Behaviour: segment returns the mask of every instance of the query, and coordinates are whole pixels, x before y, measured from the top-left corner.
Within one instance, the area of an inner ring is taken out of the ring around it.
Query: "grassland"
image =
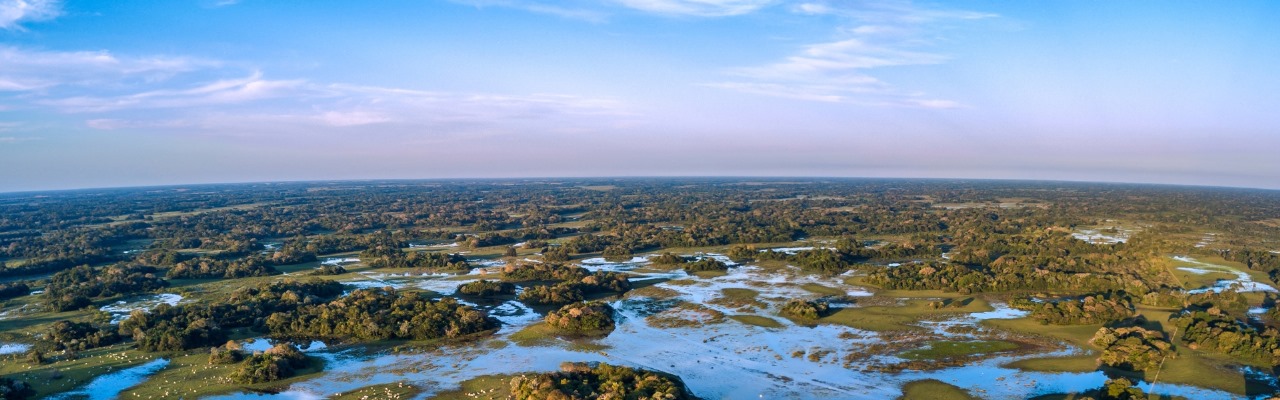
[[[967,313],[990,311],[994,309],[986,301],[976,298],[959,307],[934,308],[930,306],[931,300],[925,298],[901,299],[900,305],[886,306],[872,306],[841,308],[827,316],[820,318],[819,322],[849,326],[854,328],[873,331],[918,331],[923,329],[913,323],[925,319]]]
[[[78,352],[78,358],[71,360],[51,357],[54,361],[43,364],[35,365],[20,360],[21,355],[0,358],[0,375],[28,382],[36,392],[35,398],[41,398],[57,393],[69,391],[89,383],[97,376],[146,363],[160,357],[128,349],[133,346],[122,344]]]
[[[1010,342],[994,340],[976,340],[974,341],[929,341],[927,348],[910,350],[899,353],[899,357],[910,360],[932,360],[952,358],[1014,350],[1021,346]]]
[[[423,389],[417,386],[400,382],[398,383],[392,383],[368,386],[339,394],[329,398],[335,400],[358,400],[381,399],[407,399],[412,398],[421,393]]]
[[[507,375],[487,375],[460,382],[460,388],[453,390],[438,393],[431,397],[434,400],[497,400],[507,399],[511,397],[511,389],[508,383],[513,376]]]
[[[553,345],[557,340],[554,328],[541,321],[511,334],[508,339],[519,346],[530,347]]]
[[[1102,325],[1043,325],[1029,318],[1007,320],[988,320],[981,322],[987,326],[1018,332],[1043,336],[1061,340],[1080,348],[1088,350],[1090,354],[1061,357],[1033,358],[1014,362],[1008,366],[1026,370],[1050,372],[1082,372],[1098,370],[1096,348],[1087,343]],[[1184,384],[1217,389],[1239,394],[1256,393],[1264,388],[1245,382],[1238,369],[1239,362],[1220,355],[1194,351],[1181,346],[1176,346],[1176,357],[1168,358],[1159,374],[1159,382]],[[1143,327],[1164,331],[1168,337],[1173,337],[1175,327],[1167,322],[1173,310],[1139,306],[1138,311],[1148,321]],[[1150,382],[1155,378],[1154,373],[1148,374],[1106,369],[1109,373]]]
[[[771,318],[755,315],[731,315],[729,318],[742,323],[750,325],[768,328],[781,328],[784,326],[779,322]]]
[[[311,357],[311,364],[308,368],[297,371],[293,377],[271,382],[250,385],[235,383],[226,378],[242,364],[210,364],[207,352],[193,351],[185,353],[176,353],[169,356],[170,364],[166,367],[139,385],[122,393],[121,399],[173,398],[179,396],[194,398],[240,391],[273,391],[288,387],[292,383],[313,378],[323,370],[324,364],[322,359]]]
[[[903,386],[903,395],[897,398],[899,400],[976,400],[978,398],[971,395],[963,389],[934,379],[928,379],[909,382]]]
[[[816,294],[828,296],[839,296],[846,295],[845,291],[815,283],[806,283],[800,286],[805,290]]]

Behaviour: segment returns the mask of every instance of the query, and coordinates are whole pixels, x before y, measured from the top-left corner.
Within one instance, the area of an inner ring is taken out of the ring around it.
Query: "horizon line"
[[[611,180],[714,179],[740,180],[753,179],[777,180],[792,179],[819,180],[888,180],[911,181],[957,181],[990,182],[1061,183],[1130,186],[1149,186],[1210,189],[1256,190],[1261,191],[1280,192],[1280,188],[1170,183],[1055,179],[995,178],[917,177],[849,176],[730,175],[619,175],[617,176],[539,176],[420,178],[360,178],[338,179],[309,179],[266,181],[245,181],[178,183],[165,183],[150,185],[131,185],[4,191],[0,191],[0,196],[103,190],[131,190],[196,186],[266,185],[279,184],[336,183],[377,182],[417,182],[440,181],[445,182],[531,180]]]

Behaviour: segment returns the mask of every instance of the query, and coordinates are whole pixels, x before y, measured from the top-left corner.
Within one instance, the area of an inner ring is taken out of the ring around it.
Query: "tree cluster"
[[[453,298],[431,299],[421,293],[399,292],[391,288],[354,290],[346,296],[321,304],[304,305],[292,312],[277,312],[267,318],[266,325],[273,337],[291,339],[351,340],[362,341],[396,339],[422,340],[461,337],[498,328],[498,321],[480,310],[461,304]]]
[[[580,334],[586,334],[607,333],[613,330],[615,322],[613,316],[615,310],[607,303],[599,302],[580,302],[566,305],[557,310],[548,313],[544,320],[548,325],[563,333]]]
[[[132,337],[143,351],[174,351],[214,346],[227,341],[226,330],[234,328],[252,328],[265,331],[267,318],[275,313],[292,314],[301,307],[321,303],[342,293],[344,287],[339,283],[327,280],[313,279],[304,281],[286,280],[239,288],[224,299],[212,302],[193,303],[174,306],[163,304],[148,312],[136,311],[119,324],[119,333]]]
[[[0,399],[7,400],[24,400],[35,395],[35,391],[25,381],[17,380],[7,377],[0,377]]]
[[[113,327],[84,322],[75,322],[63,320],[52,324],[42,339],[53,350],[68,350],[79,351],[111,345],[119,342],[123,339],[118,335]]]
[[[516,376],[510,382],[512,397],[520,399],[609,399],[664,400],[695,399],[686,389],[682,381],[677,377],[671,375],[602,363],[593,365],[582,363],[564,363],[560,372]]]
[[[230,378],[237,383],[251,384],[274,381],[292,377],[298,369],[306,368],[310,363],[310,359],[295,347],[289,344],[279,344],[263,352],[251,355],[244,360],[241,366],[231,373]]]
[[[1280,365],[1280,331],[1272,327],[1261,329],[1245,324],[1215,308],[1204,311],[1186,311],[1170,320],[1180,328],[1181,338],[1188,348],[1226,354],[1238,358],[1268,365]]]
[[[796,318],[810,320],[816,320],[826,315],[829,311],[829,305],[825,302],[801,300],[797,299],[792,299],[783,305],[780,311],[783,315],[789,316]]]
[[[503,295],[512,295],[516,293],[516,288],[514,284],[506,282],[483,280],[480,280],[459,285],[457,292],[464,295],[479,296],[485,297]]]
[[[1015,308],[1030,311],[1030,317],[1039,321],[1044,324],[1069,325],[1109,324],[1125,320],[1134,316],[1134,309],[1127,296],[1117,295],[1108,296],[1104,295],[1089,295],[1081,297],[1040,302],[1035,302],[1019,298],[1010,303]]]
[[[698,260],[682,264],[682,269],[688,273],[705,271],[716,272],[723,272],[728,270],[729,268],[725,263],[709,257],[705,257]]]
[[[15,281],[17,282],[0,283],[0,300],[5,300],[28,295],[32,289],[23,281]]]
[[[59,272],[50,277],[43,294],[44,299],[54,308],[61,311],[75,310],[90,305],[93,298],[104,298],[148,292],[168,286],[168,282],[156,275],[156,268],[136,265],[121,265],[117,264],[99,269],[84,265]]]
[[[1155,330],[1150,330],[1140,327],[1128,327],[1114,328],[1102,327],[1089,342],[1103,350],[1098,360],[1099,364],[1132,371],[1154,371],[1165,358],[1177,356],[1173,346],[1164,336],[1163,332]]]

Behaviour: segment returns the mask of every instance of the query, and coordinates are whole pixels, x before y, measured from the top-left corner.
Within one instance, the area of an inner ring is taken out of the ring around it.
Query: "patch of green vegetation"
[[[752,312],[759,308],[764,308],[768,305],[758,299],[760,293],[754,289],[736,288],[721,289],[722,296],[708,301],[708,303],[721,306],[738,309],[739,312]]]
[[[726,276],[728,274],[727,271],[696,271],[692,273],[692,274],[700,278],[705,279],[709,279]]]
[[[806,283],[801,286],[801,288],[810,292],[821,295],[836,296],[842,296],[847,294],[845,291],[838,289],[815,283]]]
[[[986,302],[981,299],[976,299],[962,307],[935,309],[929,305],[930,301],[923,299],[909,299],[904,301],[906,305],[896,306],[874,306],[841,308],[820,319],[819,322],[843,325],[863,330],[882,331],[922,330],[915,323],[923,319],[933,316],[940,316],[989,311],[994,309]]]
[[[768,328],[780,328],[784,326],[781,323],[771,318],[755,315],[733,315],[728,317],[744,324]]]
[[[641,297],[647,297],[660,300],[673,298],[679,296],[680,293],[673,290],[656,286],[646,286],[630,290],[625,296],[626,298]]]
[[[232,373],[243,366],[244,361],[228,364],[210,364],[208,349],[199,349],[188,352],[172,354],[169,358],[170,362],[168,366],[137,386],[123,393],[121,398],[143,399],[148,398],[198,398],[207,396],[237,392],[247,390],[270,390],[288,386],[289,384],[315,378],[324,368],[323,359],[310,357],[310,365],[294,371],[294,375],[288,378],[274,381],[248,385],[234,382],[230,377]]]
[[[662,328],[693,327],[699,327],[712,324],[724,323],[725,315],[721,312],[696,303],[680,302],[680,303],[659,313],[646,317],[646,322],[651,326]]]
[[[1019,345],[1010,342],[994,340],[978,340],[974,341],[930,341],[927,348],[910,350],[898,354],[899,357],[910,360],[932,360],[961,357],[972,355],[993,353],[1018,349]]]
[[[1194,289],[1208,287],[1212,286],[1220,279],[1226,280],[1235,279],[1237,275],[1224,272],[1211,272],[1198,274],[1176,268],[1170,270],[1174,277],[1187,289]]]
[[[423,389],[417,386],[400,382],[395,383],[391,383],[368,386],[338,394],[329,398],[336,400],[356,400],[379,399],[407,399],[412,398],[421,393]]]
[[[510,375],[485,375],[461,382],[459,389],[442,392],[438,393],[431,397],[434,400],[465,400],[488,399],[506,399],[511,398],[511,394],[509,381],[514,376]]]
[[[521,330],[511,334],[508,339],[519,346],[528,347],[534,347],[552,345],[557,341],[555,334],[557,330],[543,322],[540,322],[529,326]]]
[[[611,348],[611,346],[605,345],[591,339],[585,338],[577,338],[569,341],[568,349],[574,351],[593,353],[599,353]]]
[[[681,279],[677,280],[670,280],[665,283],[669,285],[680,286],[687,286],[694,285],[698,283],[696,280],[688,279]]]
[[[909,382],[903,386],[903,395],[897,398],[899,400],[975,400],[979,397],[972,396],[967,390],[933,379],[927,379]]]
[[[1159,377],[1161,382],[1191,385],[1222,390],[1241,395],[1250,390],[1238,369],[1239,361],[1220,355],[1190,350],[1184,346],[1176,346],[1177,356],[1166,359]],[[1095,350],[1091,355],[1031,359],[1010,363],[1009,366],[1032,371],[1091,371],[1097,368],[1087,368],[1087,361],[1097,359],[1096,349],[1088,343],[1102,325],[1043,325],[1029,318],[1002,320],[986,320],[981,323],[989,327],[1049,337],[1062,340],[1079,348]],[[1159,321],[1167,321],[1173,311],[1137,305],[1137,310],[1148,322],[1140,326],[1150,329],[1163,330],[1166,335],[1173,335],[1174,325]],[[1154,374],[1106,369],[1111,373],[1131,378],[1147,380],[1154,378]]]
[[[129,350],[130,345],[121,344],[78,352],[78,356],[75,360],[63,359],[55,353],[45,356],[54,361],[36,365],[22,361],[22,355],[7,356],[0,359],[0,375],[27,382],[35,392],[34,398],[43,398],[54,394],[72,390],[93,380],[97,376],[142,364],[157,358],[156,356]]]
[[[1098,356],[1096,352],[1087,352],[1089,353],[1079,355],[1059,357],[1048,357],[1024,359],[1005,364],[1006,367],[1015,368],[1026,371],[1045,372],[1071,372],[1076,373],[1085,372],[1089,372],[1097,370],[1097,360]]]

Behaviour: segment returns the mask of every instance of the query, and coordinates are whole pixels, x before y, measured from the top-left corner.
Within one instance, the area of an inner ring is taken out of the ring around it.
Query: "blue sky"
[[[1167,183],[1280,188],[1280,27],[1280,3],[1267,1],[975,2],[724,0],[623,0],[291,1],[239,0],[106,1],[0,0],[0,191],[164,184],[316,179],[678,175],[934,177],[1041,179]]]

